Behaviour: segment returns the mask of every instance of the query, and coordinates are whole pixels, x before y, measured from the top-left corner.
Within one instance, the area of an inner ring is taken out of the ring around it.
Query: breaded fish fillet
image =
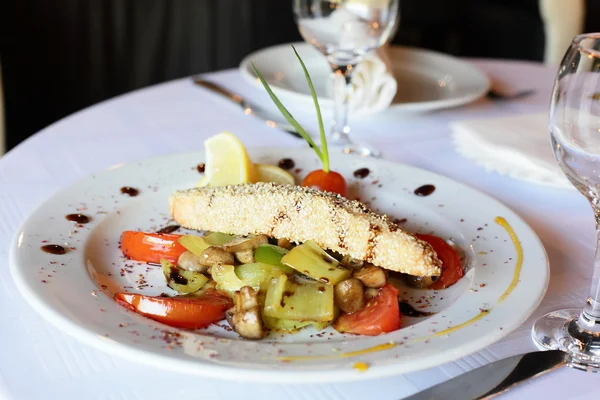
[[[240,235],[263,234],[276,238],[284,238],[297,243],[313,240],[323,248],[391,270],[418,276],[436,276],[440,274],[440,261],[430,246],[390,221],[387,217],[372,212],[362,203],[350,200],[335,194],[304,187],[291,185],[277,185],[270,183],[258,183],[218,187],[207,187],[178,191],[170,197],[171,214],[177,223],[187,228]]]

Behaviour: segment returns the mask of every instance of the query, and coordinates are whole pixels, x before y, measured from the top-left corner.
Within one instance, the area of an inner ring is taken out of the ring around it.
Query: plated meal
[[[537,236],[520,217],[497,201],[462,184],[424,170],[386,161],[328,152],[324,139],[319,147],[307,137],[311,148],[247,148],[232,134],[222,133],[205,140],[205,151],[172,155],[115,166],[64,189],[33,212],[16,234],[10,253],[11,272],[21,294],[43,317],[78,340],[115,355],[177,371],[213,377],[234,376],[236,380],[306,382],[354,380],[408,372],[439,365],[484,348],[522,324],[543,298],[549,279],[547,256]]]
[[[464,275],[457,250],[441,238],[431,235],[413,235],[385,216],[375,213],[362,203],[350,200],[338,194],[309,187],[290,184],[240,182],[223,186],[213,186],[229,179],[220,175],[221,169],[210,163],[204,166],[207,174],[202,183],[210,186],[177,191],[170,198],[171,216],[177,225],[198,231],[194,234],[182,234],[127,231],[121,237],[121,248],[125,256],[134,261],[161,264],[167,286],[177,292],[176,296],[147,296],[135,293],[118,293],[114,298],[121,304],[143,315],[174,327],[193,329],[203,328],[226,318],[231,328],[245,339],[261,339],[270,331],[293,332],[310,325],[323,329],[331,324],[338,332],[368,335],[376,335],[399,329],[401,325],[399,287],[387,281],[391,274],[412,286],[440,290],[450,286]],[[238,167],[235,175],[246,181],[257,174],[244,172],[254,167],[240,141],[225,132],[207,141],[207,160],[214,160],[209,154],[215,146],[241,156],[243,161],[228,166],[228,176]],[[282,169],[278,176],[286,176]]]

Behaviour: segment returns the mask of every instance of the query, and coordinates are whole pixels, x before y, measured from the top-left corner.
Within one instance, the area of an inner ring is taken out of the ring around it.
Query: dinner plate
[[[398,83],[397,93],[390,107],[396,110],[410,112],[422,112],[464,105],[485,95],[490,87],[490,81],[484,73],[469,63],[445,54],[428,50],[399,46],[390,46],[389,53],[392,64],[392,72]],[[313,105],[310,93],[302,70],[294,55],[290,44],[283,44],[259,50],[242,59],[239,69],[243,77],[252,84],[263,89],[252,68],[252,62],[259,69],[275,93],[286,103],[302,106],[312,110]],[[330,68],[324,56],[312,46],[302,42],[293,44],[303,59],[310,74],[321,106],[327,109],[332,109],[330,73]]]
[[[412,232],[439,234],[461,248],[466,274],[455,286],[441,291],[412,289],[401,286],[400,298],[420,311],[434,313],[422,318],[403,316],[403,329],[374,337],[339,334],[330,327],[320,332],[310,327],[293,334],[273,334],[260,341],[243,340],[223,322],[198,331],[179,330],[142,317],[116,304],[112,298],[116,292],[127,291],[152,295],[173,294],[167,286],[160,268],[125,260],[119,249],[120,234],[126,230],[155,231],[171,224],[167,197],[175,190],[193,187],[202,177],[195,166],[204,161],[204,153],[178,154],[115,166],[82,180],[52,197],[30,215],[17,232],[9,254],[11,271],[20,293],[43,317],[74,338],[104,351],[139,362],[186,373],[225,379],[280,382],[313,382],[355,380],[409,372],[445,363],[486,347],[522,324],[540,303],[548,284],[549,272],[546,254],[538,238],[521,218],[497,201],[471,188],[431,172],[378,159],[364,159],[354,155],[331,154],[332,165],[347,178],[350,188],[348,197],[359,198],[375,210],[385,213]],[[255,162],[276,164],[283,157],[291,158],[296,165],[291,171],[299,178],[320,164],[309,148],[250,148],[249,152]],[[53,244],[62,246],[68,251],[62,255],[46,253],[40,247]],[[84,224],[69,221],[64,216],[74,213],[86,215],[91,220]],[[354,177],[356,168],[368,168],[367,177]],[[124,187],[135,188],[140,192],[132,197]]]

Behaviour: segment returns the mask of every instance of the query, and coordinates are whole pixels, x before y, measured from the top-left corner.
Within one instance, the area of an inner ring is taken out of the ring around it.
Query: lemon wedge
[[[289,173],[281,168],[273,165],[265,164],[255,164],[257,175],[257,180],[260,182],[272,182],[278,184],[287,184],[294,185],[295,181],[294,176]]]
[[[257,182],[257,175],[255,167],[240,140],[232,134],[228,132],[223,132],[209,138],[204,142],[206,159],[205,164],[205,177],[199,182],[198,186],[221,186],[239,184],[252,182]]]

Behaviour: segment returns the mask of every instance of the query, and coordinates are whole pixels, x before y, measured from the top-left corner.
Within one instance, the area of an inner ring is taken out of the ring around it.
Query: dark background
[[[171,79],[198,73],[236,67],[243,57],[254,50],[279,43],[301,40],[294,22],[291,0],[8,0],[0,3],[0,56],[3,78],[7,140],[8,149],[51,123],[86,106],[134,89]],[[536,0],[401,0],[401,24],[393,43],[423,47],[461,56],[489,57],[542,61],[544,42],[543,27]],[[599,0],[588,0],[586,31],[593,30],[594,9]]]

